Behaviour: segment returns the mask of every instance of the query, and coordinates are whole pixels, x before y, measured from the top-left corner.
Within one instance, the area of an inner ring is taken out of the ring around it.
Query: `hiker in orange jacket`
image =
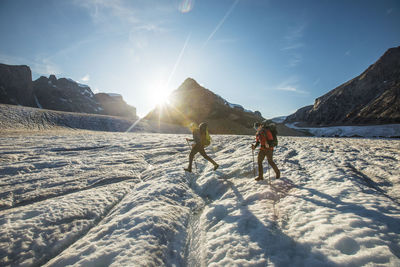
[[[260,149],[258,155],[258,177],[254,180],[258,181],[263,180],[263,167],[262,163],[265,157],[267,157],[268,162],[273,168],[276,175],[276,179],[280,179],[280,172],[278,168],[273,160],[273,152],[274,148],[272,144],[273,139],[274,139],[272,134],[270,130],[261,124],[257,122],[254,124],[254,128],[257,130],[256,135],[256,143],[251,145],[253,150],[261,143]]]

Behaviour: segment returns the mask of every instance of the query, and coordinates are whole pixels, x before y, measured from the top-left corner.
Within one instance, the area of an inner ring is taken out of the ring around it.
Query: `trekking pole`
[[[198,172],[197,169],[197,165],[195,159],[195,157],[193,157],[194,164],[195,166],[196,172]],[[188,140],[186,139],[188,145],[190,150],[192,149],[190,145]]]
[[[254,178],[256,176],[255,169],[254,154],[254,149],[252,149],[252,153],[253,163],[253,172]]]
[[[268,169],[268,176],[269,180],[268,178],[269,184],[270,186],[271,184],[270,171],[270,167],[269,163],[267,163]]]

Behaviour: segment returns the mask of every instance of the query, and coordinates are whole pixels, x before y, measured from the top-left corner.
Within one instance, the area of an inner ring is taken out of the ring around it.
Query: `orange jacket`
[[[260,150],[272,150],[273,152],[274,148],[269,146],[267,141],[271,141],[273,140],[273,136],[270,130],[261,127],[257,130],[256,137],[256,146],[257,148],[258,144],[261,144]]]

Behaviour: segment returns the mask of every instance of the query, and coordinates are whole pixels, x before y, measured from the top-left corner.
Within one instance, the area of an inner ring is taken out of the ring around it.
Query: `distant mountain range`
[[[237,104],[232,104],[220,96],[201,86],[193,78],[187,78],[179,88],[172,92],[167,101],[164,105],[159,105],[144,117],[148,120],[175,124],[183,126],[187,126],[192,122],[199,123],[204,121],[208,123],[210,132],[216,134],[254,134],[253,123],[263,121],[264,119],[259,111],[251,111],[246,109],[242,106]],[[278,131],[280,135],[302,135],[302,134],[286,127],[283,125],[278,125]]]
[[[400,46],[386,51],[382,57],[358,76],[334,89],[322,96],[316,99],[314,105],[307,106],[300,109],[286,118],[285,123],[301,122],[302,125],[313,126],[354,125],[366,125],[379,124],[400,123]]]
[[[0,103],[25,106],[60,111],[107,115],[118,116],[136,119],[136,108],[129,105],[123,100],[122,96],[115,94],[108,94],[104,93],[94,94],[89,86],[78,83],[74,80],[63,78],[57,79],[55,75],[50,75],[49,78],[43,76],[32,82],[31,69],[27,66],[15,66],[0,64]]]

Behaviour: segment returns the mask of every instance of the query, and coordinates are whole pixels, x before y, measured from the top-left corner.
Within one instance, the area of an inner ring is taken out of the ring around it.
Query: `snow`
[[[345,137],[357,136],[364,137],[400,137],[400,124],[373,125],[367,126],[343,126],[321,127],[297,127],[295,123],[286,124],[286,126],[294,129],[307,131],[315,136],[319,137],[323,136],[330,137],[336,136]]]
[[[221,167],[216,171],[200,156],[196,156],[197,170],[192,174],[183,171],[188,159],[189,148],[185,140],[189,135],[71,131],[43,131],[45,132],[5,133],[0,136],[0,265],[89,266],[400,266],[400,169],[400,142],[395,140],[280,137],[280,144],[274,153],[275,160],[282,173],[281,180],[254,182],[252,155],[249,145],[254,141],[252,136],[213,136],[213,144],[205,150]],[[264,162],[264,177],[274,177]]]
[[[254,113],[253,111],[246,109],[244,109],[244,107],[238,104],[233,104],[229,102],[219,95],[217,93],[216,96],[220,98],[224,104],[228,106],[233,109],[235,108],[241,110],[242,110],[249,113]]]
[[[83,88],[91,88],[87,85],[79,83],[76,81],[70,78],[66,78],[67,80],[76,84],[80,87]]]
[[[89,88],[90,87],[85,87],[85,89],[80,93],[83,95],[91,97],[94,97],[94,95]]]
[[[278,117],[272,118],[271,120],[276,123],[283,123],[287,117],[288,116],[280,116]]]
[[[121,94],[113,93],[105,93],[111,97],[122,97],[122,95]]]
[[[34,96],[35,102],[38,108],[43,109],[43,108],[40,103],[35,94]]]

